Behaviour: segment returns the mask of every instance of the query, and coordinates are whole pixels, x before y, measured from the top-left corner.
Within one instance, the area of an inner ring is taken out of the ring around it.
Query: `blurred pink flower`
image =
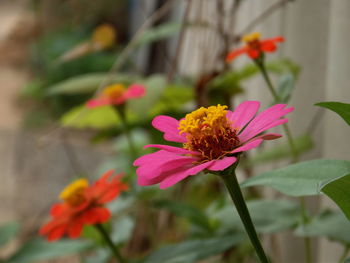
[[[123,84],[112,84],[114,85],[107,86],[101,93],[97,98],[92,99],[87,102],[87,107],[89,108],[93,108],[106,105],[119,105],[124,103],[128,100],[134,98],[138,98],[144,96],[145,92],[145,89],[143,85],[138,84],[134,84],[130,85],[127,89]]]
[[[220,171],[226,169],[237,161],[237,156],[242,152],[258,147],[263,140],[272,140],[281,137],[281,134],[271,133],[262,134],[265,131],[276,126],[286,123],[289,119],[281,118],[293,110],[293,107],[286,107],[286,104],[278,104],[271,107],[262,112],[255,117],[261,103],[257,101],[245,101],[238,106],[234,111],[227,110],[227,106],[211,106],[207,108],[202,107],[186,115],[187,116],[179,121],[169,116],[156,116],[152,122],[153,126],[164,133],[164,139],[170,141],[182,143],[182,147],[177,147],[165,145],[148,145],[144,148],[151,147],[160,149],[159,151],[145,155],[135,160],[134,165],[138,167],[136,172],[138,177],[138,184],[143,186],[156,184],[160,183],[160,188],[167,188],[186,178],[191,175],[194,175],[204,170],[215,171]]]

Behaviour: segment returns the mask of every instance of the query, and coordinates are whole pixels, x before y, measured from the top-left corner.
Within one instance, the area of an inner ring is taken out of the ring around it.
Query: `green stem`
[[[270,263],[265,253],[258,236],[251,218],[247,207],[240,188],[239,184],[236,177],[235,171],[235,167],[232,169],[228,169],[219,174],[224,182],[229,192],[232,199],[243,224],[253,246],[259,258],[261,263]]]
[[[348,246],[347,244],[344,248],[344,250],[338,262],[339,263],[344,263],[345,260],[349,252],[350,248],[349,244]]]
[[[122,106],[116,106],[115,108],[117,112],[120,117],[124,131],[126,137],[128,142],[129,149],[131,153],[133,159],[136,159],[138,155],[131,135],[130,130],[126,117],[125,108]]]
[[[281,100],[275,89],[269,76],[267,72],[266,67],[264,61],[264,57],[261,57],[261,58],[254,60],[256,64],[260,70],[269,90],[270,90],[271,93],[273,97],[276,102],[280,102]],[[299,155],[295,145],[293,137],[289,128],[288,124],[283,124],[283,128],[287,136],[287,139],[291,150],[292,156],[292,162],[294,163],[298,162],[299,158]],[[304,237],[305,257],[305,262],[307,263],[311,263],[312,261],[311,244],[311,239],[308,237]],[[307,224],[308,220],[307,213],[306,215],[305,202],[304,197],[300,197],[299,202],[300,200],[300,204],[302,221],[303,226]]]
[[[310,237],[304,237],[305,256],[305,260],[307,263],[311,263],[312,262],[311,245],[311,241]],[[304,227],[308,222],[308,218],[306,213],[305,204],[305,199],[304,197],[300,197],[299,200],[301,209],[302,223]]]
[[[104,228],[101,224],[97,224],[95,225],[94,225],[104,239],[111,250],[113,254],[118,261],[120,263],[126,263],[127,261],[122,257],[117,248],[114,244],[110,237]]]
[[[263,58],[259,58],[261,59],[254,60],[256,64],[260,70],[269,90],[271,93],[273,97],[276,102],[280,102],[281,100],[275,89],[269,76],[267,72]],[[293,163],[297,162],[299,158],[298,156],[298,152],[297,150],[290,130],[288,124],[282,124],[283,128],[287,136],[287,138],[291,151],[293,159]]]

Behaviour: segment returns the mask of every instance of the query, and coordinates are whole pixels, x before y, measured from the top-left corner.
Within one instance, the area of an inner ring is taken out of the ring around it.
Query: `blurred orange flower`
[[[104,205],[104,204],[113,200],[123,191],[128,189],[127,185],[120,181],[121,175],[117,175],[113,176],[113,169],[104,174],[93,185],[89,186],[89,182],[85,179],[78,179],[66,187],[61,193],[59,197],[63,202],[57,203],[52,206],[50,214],[52,219],[39,230],[40,235],[47,236],[48,241],[55,241],[67,234],[69,238],[76,238],[80,236],[84,225],[91,225],[103,223],[109,220],[111,213]]]
[[[230,62],[237,57],[243,54],[247,54],[250,58],[254,59],[258,59],[264,52],[274,52],[277,48],[276,43],[279,42],[284,42],[284,37],[280,36],[273,38],[262,40],[260,40],[261,35],[257,32],[255,32],[248,35],[245,35],[242,39],[246,44],[244,47],[233,50],[227,55],[226,60],[228,62]]]

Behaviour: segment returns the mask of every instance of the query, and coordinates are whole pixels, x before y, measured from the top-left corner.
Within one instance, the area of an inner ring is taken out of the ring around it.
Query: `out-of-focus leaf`
[[[342,117],[347,124],[350,125],[350,104],[338,102],[321,102],[314,105],[318,106],[323,107],[331,110],[338,114],[341,118]]]
[[[277,92],[280,100],[278,103],[288,103],[290,99],[294,89],[295,85],[295,78],[291,73],[287,73],[287,74],[282,75],[279,81],[278,86]]]
[[[194,96],[192,87],[188,86],[180,85],[171,85],[166,87],[156,103],[153,106],[150,111],[150,116],[153,116],[161,114],[168,111],[175,111],[181,109],[182,106],[186,103],[192,100]]]
[[[91,74],[86,74],[73,77],[58,83],[48,88],[47,93],[48,95],[69,94],[74,94],[89,93],[95,91],[104,80],[109,80],[105,85],[111,84],[117,82],[127,83],[131,83],[139,79],[135,76],[130,74],[113,74],[109,76],[108,73],[89,73]]]
[[[291,201],[285,200],[256,200],[252,201],[248,201],[247,205],[253,221],[256,228],[259,233],[273,233],[293,228],[297,224],[300,218],[300,213],[298,205]],[[220,222],[220,226],[218,230],[219,233],[226,233],[231,230],[240,230],[244,234],[244,229],[240,219],[237,213],[233,212],[234,208],[231,203],[214,212],[215,216],[214,218]]]
[[[112,107],[108,106],[98,107],[92,109],[88,109],[85,105],[83,105],[74,108],[63,115],[61,119],[61,124],[68,127],[81,128],[97,128],[99,129],[117,126],[120,122],[119,118],[112,108]]]
[[[191,222],[208,231],[212,231],[212,228],[208,219],[208,218],[202,211],[195,207],[186,203],[179,202],[175,201],[165,200],[159,200],[154,202],[154,206],[161,209],[166,209],[171,212],[177,215],[178,216],[184,217],[191,221]]]
[[[94,244],[103,244],[103,238],[100,233],[94,226],[90,225],[85,225],[83,229],[82,236],[86,239],[88,239],[94,242]]]
[[[45,260],[57,258],[65,256],[82,252],[92,248],[92,243],[87,241],[80,241],[66,240],[58,241],[50,243],[44,240],[40,239],[34,239],[25,244],[13,255],[8,259],[7,263],[27,263],[36,262],[40,260]]]
[[[157,102],[163,91],[166,86],[166,80],[164,76],[160,75],[153,75],[144,80],[141,80],[137,83],[144,85],[146,88],[146,95],[140,98],[128,101],[128,108],[133,112],[140,116],[144,117],[149,111],[153,105]]]
[[[335,160],[319,159],[299,163],[287,166],[283,168],[263,173],[257,176],[251,177],[242,183],[242,187],[245,187],[262,185],[271,187],[289,196],[302,196],[315,195],[319,194],[319,188],[322,183],[350,173],[350,161],[340,160]]]
[[[113,221],[113,226],[112,224],[113,231],[111,235],[111,237],[115,244],[118,244],[123,243],[129,240],[132,234],[132,232],[135,226],[135,220],[129,216],[122,216]]]
[[[278,145],[277,145],[270,149],[267,149],[259,153],[251,158],[246,162],[245,161],[244,165],[251,166],[250,165],[265,164],[269,162],[275,161],[287,158],[291,156],[292,155],[289,144],[285,142]],[[298,156],[312,149],[314,145],[314,144],[310,135],[306,134],[299,136],[294,140],[296,151],[298,152]]]
[[[223,74],[221,74],[211,80],[208,86],[209,86],[210,89],[216,90],[220,89],[221,90],[225,90],[227,89],[233,93],[238,93],[243,91],[239,88],[239,82],[243,80],[251,78],[259,72],[258,68],[253,64],[248,64],[242,68],[234,71],[230,71]]]
[[[142,263],[189,263],[208,258],[219,254],[242,241],[245,238],[241,235],[233,235],[233,236],[205,239],[187,241],[180,243],[163,247],[149,255]]]
[[[300,71],[300,66],[295,63],[289,59],[279,59],[281,60],[277,60],[269,62],[266,64],[267,70],[273,73],[281,75],[282,74],[291,73],[294,77],[296,80],[298,76]]]
[[[181,28],[181,23],[173,22],[169,22],[171,23],[165,23],[161,25],[151,28],[144,32],[142,36],[138,39],[137,43],[135,43],[135,47],[138,47],[149,44],[156,41],[170,37],[177,33],[178,33]]]
[[[321,187],[321,191],[324,193],[336,203],[341,209],[349,220],[350,220],[350,174],[346,175],[336,179],[329,182],[324,183]]]
[[[260,72],[258,68],[255,64],[248,64],[242,68],[227,72],[223,74],[219,75],[209,82],[209,89],[216,90],[225,90],[229,92],[233,95],[243,92],[240,82],[246,80],[253,77]],[[296,64],[291,61],[286,59],[282,59],[266,63],[267,71],[280,75],[288,75],[293,76],[293,85],[298,75],[300,69]],[[292,86],[290,82],[286,86],[285,80],[280,84],[284,86],[280,88],[282,93],[281,95],[287,100],[287,95],[290,96]]]
[[[346,263],[350,263],[350,258],[348,258],[343,262]]]
[[[20,226],[17,222],[10,222],[6,224],[0,226],[0,247],[6,245],[10,240],[16,236],[19,230]]]
[[[296,234],[300,236],[325,236],[330,239],[342,242],[350,245],[350,222],[346,218],[341,212],[328,212],[320,215],[314,218],[306,225],[300,225],[296,230]]]

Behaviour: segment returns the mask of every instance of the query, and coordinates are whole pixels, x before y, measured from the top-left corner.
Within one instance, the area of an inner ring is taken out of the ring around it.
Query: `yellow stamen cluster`
[[[85,201],[85,197],[84,193],[85,189],[90,185],[86,179],[78,179],[70,184],[64,188],[62,192],[60,193],[59,198],[69,205],[74,206],[80,205],[81,203]]]
[[[230,153],[239,143],[239,141],[235,130],[231,127],[231,123],[227,118],[227,106],[216,105],[218,106],[211,106],[207,108],[202,107],[186,115],[185,119],[181,120],[179,124],[179,129],[180,133],[186,133],[187,141],[184,145],[186,149],[199,152],[201,154],[200,158],[200,162],[216,159],[219,159]]]
[[[199,135],[205,133],[209,134],[212,133],[214,129],[218,129],[223,124],[228,122],[226,117],[227,111],[227,106],[217,105],[219,106],[211,106],[207,108],[202,107],[186,115],[185,119],[181,120],[179,128],[180,133],[187,133],[193,136]]]
[[[92,42],[97,48],[104,49],[113,46],[116,40],[116,33],[114,29],[111,25],[105,24],[98,26],[94,31],[92,35]]]
[[[125,92],[126,88],[123,84],[114,84],[109,86],[108,86],[104,89],[102,93],[104,97],[106,97],[110,99],[116,99],[120,98],[123,94]]]
[[[253,32],[253,33],[245,35],[242,37],[242,41],[246,43],[249,43],[259,41],[261,37],[261,34],[258,32]]]

